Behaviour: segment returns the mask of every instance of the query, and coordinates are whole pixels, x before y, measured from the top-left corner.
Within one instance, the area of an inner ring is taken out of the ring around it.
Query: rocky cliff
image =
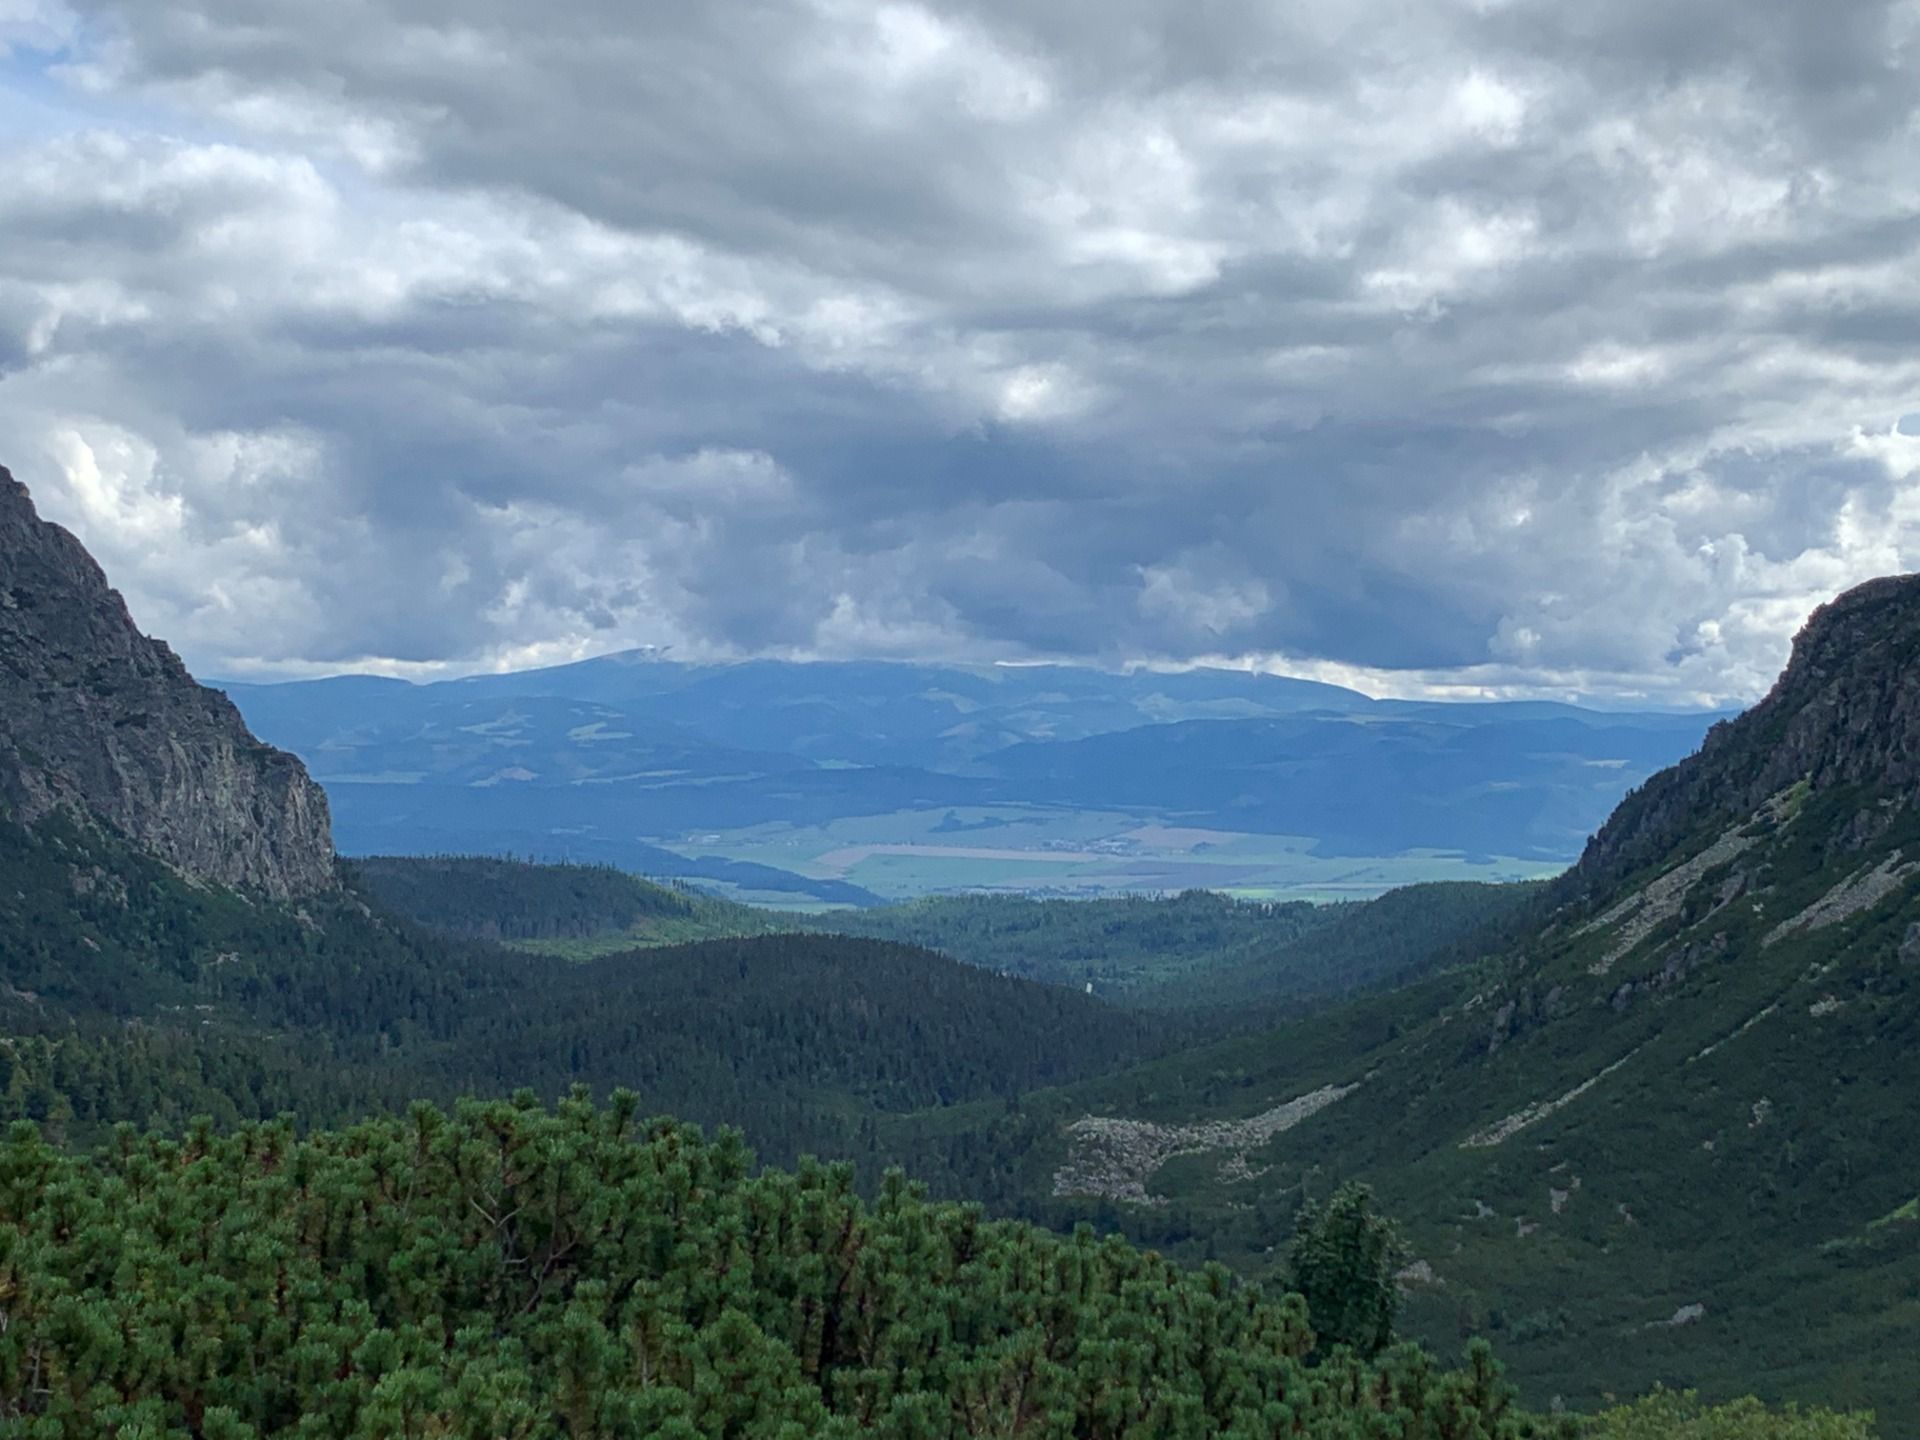
[[[119,595],[75,536],[37,516],[27,490],[0,466],[0,811],[29,826],[62,807],[106,821],[158,857],[195,878],[284,898],[317,892],[334,884],[326,797],[295,757],[256,741],[226,696],[197,684],[167,645],[140,634]]]
[[[1597,901],[1645,867],[1673,862],[1692,839],[1707,838],[1755,814],[1768,799],[1799,783],[1813,795],[1847,786],[1861,790],[1861,804],[1830,839],[1844,851],[1870,840],[1920,793],[1920,574],[1878,578],[1843,594],[1815,611],[1794,641],[1790,661],[1770,693],[1754,708],[1711,729],[1697,755],[1654,777],[1623,801],[1564,881],[1565,899]]]

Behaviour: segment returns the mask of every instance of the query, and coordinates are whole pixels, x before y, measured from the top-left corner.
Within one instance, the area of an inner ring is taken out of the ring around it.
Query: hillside
[[[386,908],[431,929],[498,940],[514,948],[581,959],[657,944],[801,931],[863,937],[932,950],[980,968],[1075,989],[1093,986],[1103,998],[1123,1002],[1166,981],[1170,989],[1229,960],[1268,950],[1319,926],[1337,911],[1305,904],[1242,902],[1201,890],[1173,896],[1042,902],[1019,896],[988,894],[933,897],[897,905],[794,917],[652,882],[608,866],[548,864],[480,857],[368,857],[347,865],[352,882]]]
[[[761,1151],[786,1162],[803,1153],[871,1156],[873,1123],[882,1114],[932,1111],[971,1101],[1013,1102],[1030,1091],[1102,1074],[1168,1049],[1179,1033],[1070,991],[1005,977],[906,946],[841,937],[780,935],[659,948],[548,969],[540,975],[538,996],[515,992],[479,999],[468,1008],[455,1041],[418,1058],[426,1095],[489,1093],[526,1084],[547,1095],[584,1082],[600,1094],[622,1085],[690,1121],[741,1125]]]
[[[1126,1004],[1157,985],[1179,990],[1232,958],[1279,945],[1322,926],[1331,912],[1309,904],[1244,902],[1203,890],[1171,896],[1075,900],[1043,900],[992,894],[929,897],[904,904],[819,917],[811,924],[840,933],[887,939],[933,949],[975,965],[1054,984],[1092,988],[1093,992]]]
[[[686,889],[659,884],[605,865],[547,864],[487,857],[387,857],[358,858],[346,867],[351,884],[386,909],[423,926],[453,934],[495,940],[517,949],[578,960],[648,946],[781,932],[793,927],[771,913]]]
[[[1892,1434],[1920,1430],[1907,1357],[1919,1345],[1920,1127],[1909,1060],[1920,1037],[1920,828],[1912,758],[1920,752],[1920,579],[1906,577],[1856,590],[1813,616],[1773,694],[1627,800],[1527,931],[1488,950],[1477,965],[1266,1037],[1223,1042],[1027,1105],[1044,1150],[1021,1171],[1026,1203],[1056,1216],[1100,1215],[1187,1253],[1216,1253],[1257,1276],[1275,1264],[1261,1223],[1281,1226],[1299,1197],[1362,1175],[1406,1221],[1420,1261],[1406,1276],[1416,1326],[1437,1343],[1476,1333],[1497,1336],[1530,1395],[1580,1405],[1662,1381],[1726,1393],[1764,1381],[1771,1393],[1878,1407]]]
[[[810,922],[812,927],[915,944],[1005,973],[1080,988],[1130,1007],[1190,1013],[1242,1025],[1282,1007],[1344,996],[1412,979],[1430,968],[1473,957],[1466,952],[1493,928],[1517,925],[1539,903],[1541,886],[1455,883],[1404,886],[1371,900],[1326,904],[1250,902],[1199,890],[1173,896],[1066,901],[1002,895],[939,896],[895,906],[831,914]]]
[[[479,857],[372,857],[347,864],[349,882],[380,905],[423,926],[458,936],[491,939],[519,950],[581,960],[659,945],[797,932],[863,937],[931,951],[1001,974],[1084,991],[1123,1007],[1183,1012],[1207,1024],[1245,1026],[1282,1008],[1402,982],[1459,959],[1494,926],[1519,924],[1540,897],[1540,886],[1456,883],[1408,886],[1372,900],[1321,905],[1240,901],[1208,892],[1071,901],[993,894],[930,897],[909,903],[798,918],[654,883],[607,866],[553,865]]]
[[[797,918],[651,882],[607,866],[553,865],[478,857],[376,857],[348,863],[346,872],[354,886],[397,915],[450,934],[496,940],[515,949],[579,960],[664,944],[798,932],[864,937],[927,950],[997,973],[1082,990],[1124,1007],[1183,1012],[1206,1024],[1244,1027],[1281,1009],[1399,983],[1466,957],[1473,945],[1493,943],[1489,930],[1522,924],[1541,897],[1541,886],[1441,883],[1404,887],[1372,900],[1321,905],[1241,901],[1209,892],[1069,901],[996,894],[937,896],[902,904]]]
[[[1315,923],[1294,935],[1230,953],[1186,977],[1164,979],[1133,994],[1135,1003],[1165,1009],[1228,1011],[1255,1015],[1300,1002],[1333,999],[1412,982],[1431,971],[1476,959],[1526,925],[1545,895],[1542,883],[1481,884],[1469,882],[1435,882],[1399,887],[1373,899],[1319,907]]]

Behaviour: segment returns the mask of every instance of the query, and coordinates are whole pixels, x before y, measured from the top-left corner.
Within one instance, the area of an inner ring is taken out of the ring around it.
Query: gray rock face
[[[142,847],[190,876],[284,900],[333,886],[333,855],[325,796],[295,757],[256,741],[227,697],[197,684],[169,647],[138,632],[121,598],[75,536],[37,516],[26,488],[0,466],[0,811],[29,826],[63,806],[105,820]]]
[[[1710,730],[1698,754],[1655,776],[1624,800],[1562,884],[1565,898],[1597,897],[1642,866],[1664,861],[1691,836],[1711,835],[1752,815],[1771,797],[1802,780],[1814,795],[1841,785],[1859,785],[1865,805],[1831,841],[1843,850],[1870,843],[1891,817],[1920,796],[1920,574],[1877,579],[1849,591],[1815,611],[1794,641],[1790,662],[1767,697],[1747,712]]]

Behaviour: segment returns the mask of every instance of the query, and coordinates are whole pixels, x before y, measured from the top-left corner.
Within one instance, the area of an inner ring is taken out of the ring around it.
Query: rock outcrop
[[[257,741],[226,696],[197,684],[168,646],[141,634],[100,568],[72,534],[38,517],[26,488],[0,466],[0,812],[29,827],[63,807],[105,821],[136,844],[191,877],[282,899],[314,893],[335,884],[326,796],[295,757]]]
[[[1697,754],[1652,778],[1624,800],[1562,883],[1565,899],[1596,901],[1645,866],[1668,863],[1694,837],[1714,836],[1756,814],[1768,801],[1797,785],[1814,795],[1839,786],[1858,786],[1874,808],[1855,817],[1861,832],[1831,837],[1844,848],[1862,843],[1893,809],[1909,806],[1920,791],[1920,574],[1880,578],[1852,589],[1816,610],[1795,639],[1789,663],[1766,698],[1746,713],[1712,727]]]

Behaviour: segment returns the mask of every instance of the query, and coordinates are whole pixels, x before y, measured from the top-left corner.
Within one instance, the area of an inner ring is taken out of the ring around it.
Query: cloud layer
[[[643,643],[685,652],[1249,661],[1386,688],[1729,700],[1763,688],[1810,605],[1848,583],[1920,563],[1920,444],[1898,428],[1920,397],[1920,179],[1913,175],[1920,5],[1739,0],[1570,7],[1529,0],[1224,3],[613,3],[0,0],[0,456],[97,550],[146,624],[219,673],[514,665]]]

